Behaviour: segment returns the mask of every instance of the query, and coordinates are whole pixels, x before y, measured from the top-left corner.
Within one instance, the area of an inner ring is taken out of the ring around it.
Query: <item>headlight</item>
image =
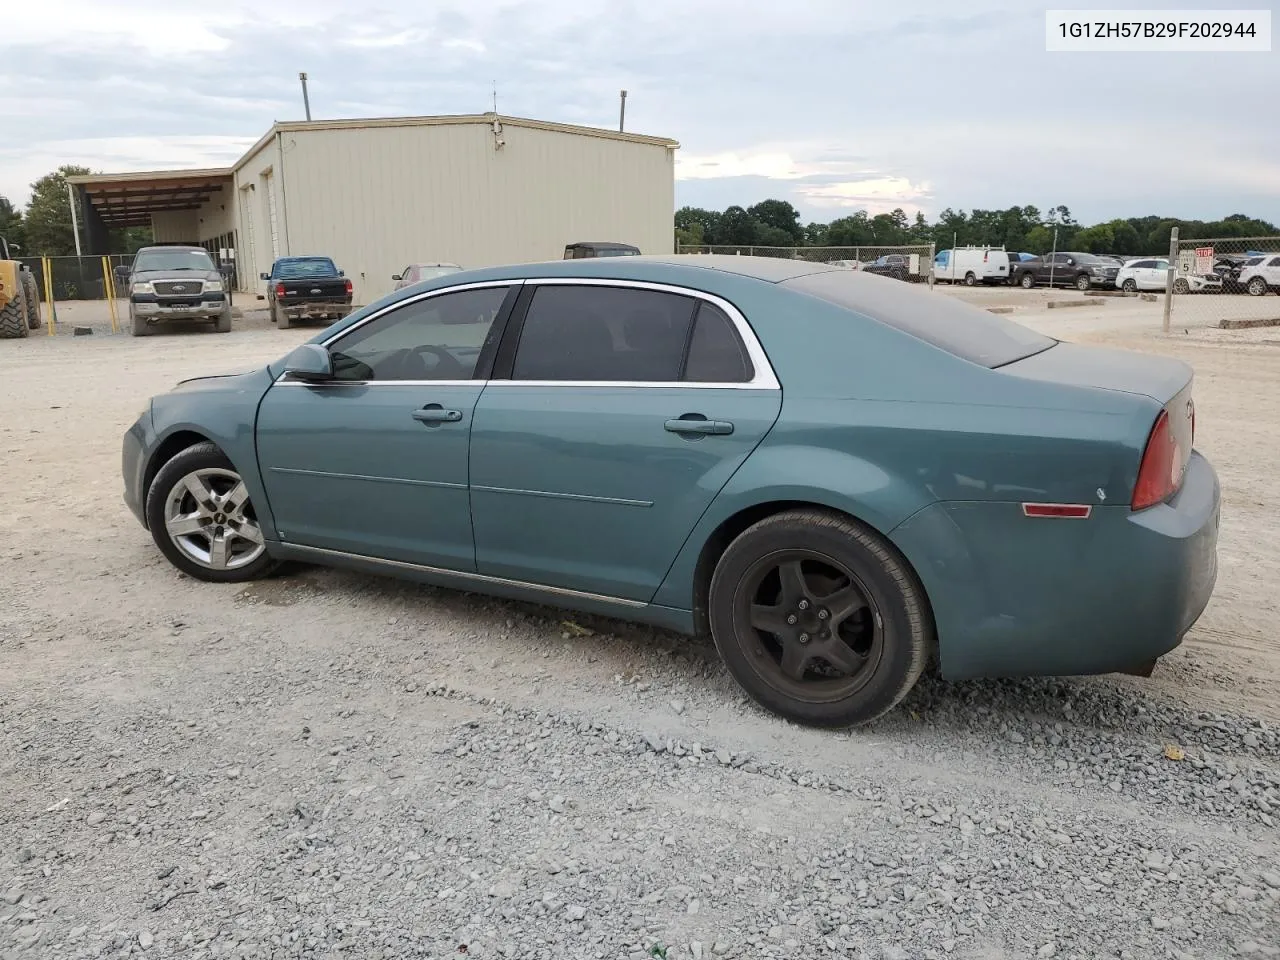
[[[154,288],[152,283],[143,281],[132,283],[131,290],[131,294],[150,294],[154,293]]]
[[[204,292],[223,292],[223,284],[221,280],[206,280],[204,283]]]

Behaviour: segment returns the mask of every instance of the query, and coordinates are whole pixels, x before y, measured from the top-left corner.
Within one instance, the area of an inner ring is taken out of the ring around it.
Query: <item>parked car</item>
[[[191,379],[156,397],[123,438],[124,498],[167,559],[195,579],[226,583],[264,577],[287,558],[373,572],[709,634],[736,680],[763,706],[801,723],[838,726],[867,721],[893,708],[936,652],[945,677],[1145,673],[1199,618],[1215,586],[1220,487],[1212,465],[1195,450],[1191,367],[1173,358],[1057,341],[972,305],[877,276],[798,260],[705,255],[526,264],[462,272],[394,293],[354,313],[280,359],[250,373]]]
[[[961,282],[966,285],[1008,283],[1011,267],[1010,255],[1001,248],[977,247],[965,247],[939,251],[934,258],[934,281]]]
[[[1251,257],[1240,255],[1220,255],[1216,259],[1212,270],[1221,278],[1224,293],[1247,293],[1245,286],[1240,282],[1240,275],[1245,269],[1260,264],[1265,257],[1259,256]]]
[[[641,255],[639,248],[629,244],[613,242],[578,242],[566,245],[563,260],[575,259]]]
[[[1057,252],[1042,258],[1021,262],[1014,266],[1013,283],[1029,290],[1037,285],[1072,286],[1081,291],[1087,291],[1094,287],[1114,287],[1119,266],[1113,262],[1088,253],[1076,252]]]
[[[1115,279],[1115,286],[1127,292],[1148,291],[1166,291],[1170,264],[1167,258],[1130,259],[1119,271]],[[1204,275],[1187,274],[1175,277],[1173,283],[1173,292],[1177,294],[1196,293],[1216,293],[1222,290],[1221,280],[1215,273]]]
[[[352,310],[353,284],[328,256],[294,256],[276,259],[270,272],[260,275],[268,284],[266,296],[272,322],[281,328],[289,328],[299,321],[315,319],[334,320],[347,316]]]
[[[1239,274],[1238,283],[1252,296],[1261,296],[1269,292],[1280,292],[1280,255],[1255,258],[1257,262],[1244,267]]]
[[[879,257],[871,261],[864,262],[861,267],[864,272],[886,276],[903,281],[907,280],[910,274],[910,262],[907,256],[899,254],[892,254]]]
[[[130,267],[128,292],[131,333],[135,337],[152,335],[161,323],[176,320],[202,320],[211,322],[216,332],[225,333],[232,330],[232,311],[221,273],[206,250],[200,246],[162,244],[144,247],[137,251]]]
[[[398,274],[391,276],[395,284],[394,289],[398,290],[424,280],[430,279],[461,271],[462,267],[454,263],[414,263],[409,265]]]

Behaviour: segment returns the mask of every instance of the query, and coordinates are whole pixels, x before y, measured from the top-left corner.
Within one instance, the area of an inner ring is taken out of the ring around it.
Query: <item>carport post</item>
[[[1179,250],[1179,228],[1175,225],[1171,231],[1169,262],[1170,266],[1167,272],[1162,331],[1167,335],[1170,331],[1174,280]]]

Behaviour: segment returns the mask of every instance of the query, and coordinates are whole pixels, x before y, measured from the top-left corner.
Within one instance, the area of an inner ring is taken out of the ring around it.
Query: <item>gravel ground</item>
[[[0,523],[5,599],[0,615],[0,957],[212,957],[805,958],[1280,957],[1280,661],[1273,582],[1280,567],[1280,353],[1260,339],[1154,338],[1130,314],[1080,308],[1024,318],[1047,331],[1175,354],[1197,364],[1201,446],[1221,470],[1225,499],[1219,591],[1197,630],[1146,680],[1119,677],[950,684],[929,676],[897,711],[872,727],[842,735],[793,727],[748,705],[706,645],[646,629],[388,580],[304,567],[247,587],[199,584],[174,572],[119,501],[119,436],[146,396],[189,374],[240,368],[281,354],[307,331],[276,331],[250,312],[231,336],[59,337],[0,343],[6,410],[0,448],[10,492]]]

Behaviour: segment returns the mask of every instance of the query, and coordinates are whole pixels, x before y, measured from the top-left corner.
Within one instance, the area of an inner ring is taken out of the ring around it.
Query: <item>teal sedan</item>
[[[237,582],[266,576],[285,559],[332,565],[628,619],[712,637],[731,674],[760,705],[806,725],[845,726],[873,720],[902,700],[932,659],[946,677],[1148,673],[1200,617],[1215,587],[1220,491],[1214,468],[1194,448],[1193,370],[1178,360],[1060,342],[950,297],[877,276],[797,260],[704,256],[641,256],[533,264],[460,272],[409,287],[349,315],[279,361],[249,373],[192,379],[153,399],[123,439],[124,499],[175,567],[202,581]]]

